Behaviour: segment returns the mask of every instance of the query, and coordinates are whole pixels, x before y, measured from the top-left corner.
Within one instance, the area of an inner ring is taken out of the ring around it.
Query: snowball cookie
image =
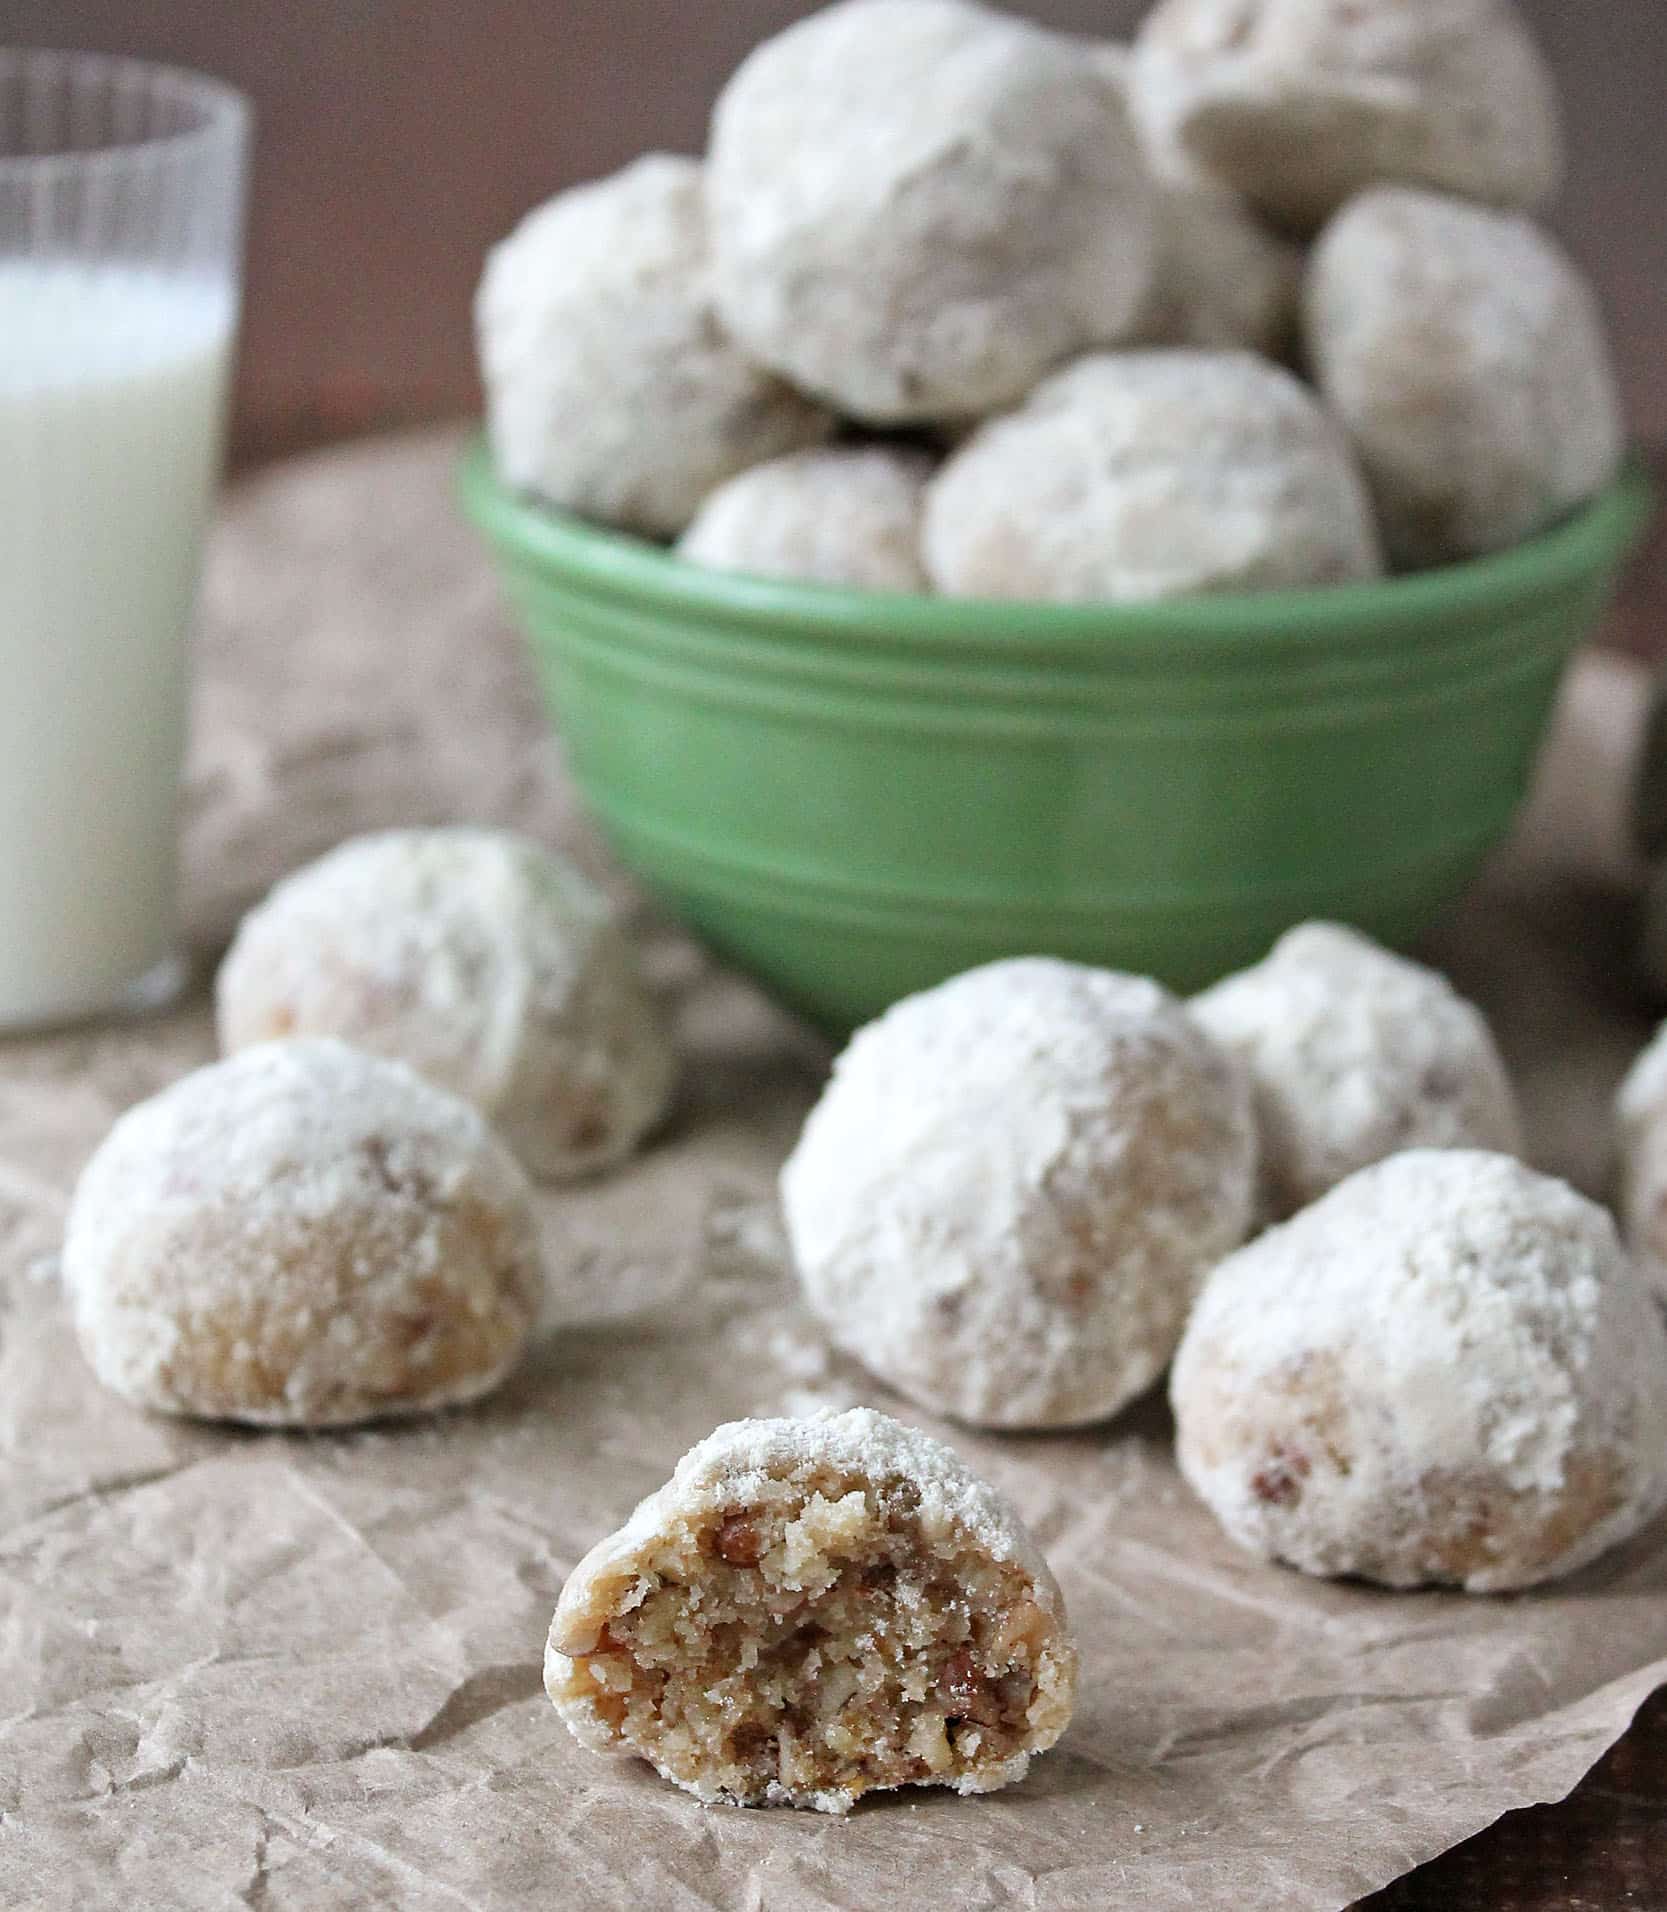
[[[1177,1356],[1171,1384],[1181,1470],[1233,1539],[1247,1550],[1321,1575],[1356,1575],[1397,1587],[1454,1583],[1474,1592],[1510,1591],[1572,1570],[1637,1530],[1667,1498],[1667,1334],[1604,1209],[1503,1155],[1414,1149],[1360,1172],[1293,1220],[1226,1260],[1208,1280]]]
[[[687,159],[654,154],[603,181],[565,191],[531,213],[489,256],[475,307],[490,442],[503,480],[573,512],[646,536],[677,535],[713,487],[754,463],[825,438],[833,427],[827,413],[751,362],[727,335],[716,313],[699,164]]]
[[[1273,358],[1283,354],[1294,329],[1302,263],[1301,251],[1262,223],[1237,194],[1219,184],[1178,148],[1145,142],[1144,157],[1155,186],[1156,258],[1154,276],[1142,317],[1129,336],[1143,342],[1247,349]],[[1086,41],[1090,59],[1127,102],[1132,48],[1117,41]]]
[[[99,1379],[132,1403],[168,1412],[273,1426],[320,1427],[418,1412],[472,1400],[490,1390],[518,1360],[536,1317],[543,1283],[527,1182],[474,1109],[405,1068],[327,1039],[263,1045],[190,1075],[120,1118],[81,1176],[68,1216],[61,1267],[82,1347]]]
[[[1020,410],[982,426],[947,462],[928,488],[923,543],[927,571],[939,591],[955,596],[1060,601],[1135,601],[1338,582],[1376,575],[1380,563],[1366,494],[1341,437],[1307,390],[1289,373],[1245,353],[1151,350],[1085,357],[1046,381]]]
[[[1137,37],[1130,77],[1130,103],[1150,143],[1160,149],[1177,146],[1270,215],[1300,229],[1313,230],[1353,193],[1379,183],[1424,184],[1504,206],[1537,207],[1552,195],[1562,179],[1563,155],[1558,104],[1548,68],[1514,9],[1504,0],[1159,0]]]
[[[1390,555],[1405,565],[1437,563],[1506,547],[1539,531],[1599,490],[1616,473],[1625,447],[1620,402],[1598,304],[1588,283],[1556,243],[1528,221],[1427,193],[1388,189],[1361,196],[1327,229],[1312,258],[1304,294],[1306,346],[1322,394],[1353,440],[1373,493]]]
[[[933,464],[924,454],[878,446],[847,446],[793,453],[743,473],[712,494],[679,544],[682,556],[718,569],[896,592],[923,592],[928,588],[918,553],[923,492]]]
[[[1142,335],[1155,342],[1221,349],[1241,348],[1271,357],[1282,354],[1294,333],[1302,268],[1301,251],[1262,225],[1233,193],[1200,181],[1158,179],[1158,271]]]
[[[1627,1074],[1617,1098],[1616,1120],[1619,1160],[1619,1204],[1626,1237],[1658,1293],[1667,1301],[1667,1025],[1663,1025]]]
[[[802,1418],[727,1423],[683,1458],[670,1481],[582,1560],[565,1584],[549,1635],[544,1684],[575,1738],[596,1749],[633,1751],[701,1801],[804,1806],[842,1815],[866,1792],[912,1785],[945,1785],[962,1794],[992,1791],[1023,1778],[1031,1757],[1056,1743],[1072,1715],[1077,1661],[1054,1578],[1011,1509],[946,1446],[867,1408]]]
[[[1128,336],[1152,279],[1152,194],[1118,89],[1079,43],[960,0],[842,0],[755,49],[722,92],[713,119],[708,185],[722,311],[735,335],[762,361],[855,417],[878,424],[970,418],[1016,400],[1055,362],[1087,346]]]
[[[807,1301],[838,1344],[911,1399],[974,1424],[1013,1428],[1067,1426],[1105,1418],[1145,1389],[1170,1359],[1197,1284],[1210,1266],[1245,1237],[1253,1209],[1256,1139],[1244,1077],[1155,982],[1044,958],[995,962],[898,1004],[852,1039],[782,1174],[789,1242]]]
[[[1260,1136],[1264,1213],[1277,1218],[1294,1213],[1361,1168],[1407,1148],[1477,1148],[1519,1154],[1523,1140],[1515,1095],[1484,1017],[1437,973],[1386,951],[1352,929],[1312,922],[1287,933],[1262,962],[1196,997],[1190,1006],[1198,1023],[1249,1070]]]
[[[406,1063],[479,1107],[533,1174],[549,1180],[593,1171],[623,1159],[665,1110],[677,1072],[672,1048],[606,898],[568,864],[528,839],[480,828],[394,830],[354,839],[279,884],[242,925],[219,973],[216,992],[219,1039],[225,1052],[285,1035],[332,1035]]]
[[[1128,84],[1133,55],[1132,45],[1128,42],[1103,39],[1096,36],[1083,36],[1079,43],[1091,63],[1102,76],[1118,89],[1120,95],[1124,94]]]

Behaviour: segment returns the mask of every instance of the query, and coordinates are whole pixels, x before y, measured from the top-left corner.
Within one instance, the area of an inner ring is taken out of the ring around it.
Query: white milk
[[[216,481],[235,302],[225,286],[130,268],[0,260],[0,1029],[112,1008],[175,954],[176,796],[184,744],[187,693],[186,642],[205,524]]]

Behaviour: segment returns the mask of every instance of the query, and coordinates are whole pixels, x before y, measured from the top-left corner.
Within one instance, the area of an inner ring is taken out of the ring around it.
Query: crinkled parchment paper
[[[146,1418],[101,1393],[81,1366],[64,1319],[52,1257],[73,1175],[117,1111],[211,1054],[202,1000],[143,1029],[0,1045],[0,1904],[10,1907],[745,1907],[1338,1908],[1516,1807],[1564,1795],[1667,1673],[1667,1534],[1660,1530],[1551,1594],[1489,1601],[1315,1584],[1237,1556],[1176,1478],[1156,1401],[1083,1438],[952,1439],[1017,1501],[1060,1574],[1085,1653],[1081,1711],[1066,1741],[1020,1788],[983,1800],[911,1792],[836,1822],[811,1815],[704,1809],[639,1766],[582,1753],[540,1694],[541,1643],[565,1570],[716,1421],[863,1397],[896,1404],[823,1353],[783,1286],[771,1176],[814,1090],[823,1050],[677,937],[648,925],[651,970],[680,1006],[690,1085],[675,1127],[636,1167],[542,1205],[556,1288],[551,1332],[528,1369],[485,1408],[408,1429],[313,1439],[246,1435]],[[204,957],[277,873],[364,826],[467,816],[522,825],[605,867],[575,813],[486,564],[450,506],[451,439],[352,450],[265,476],[235,495],[219,532],[207,596],[189,834],[194,920]],[[1615,794],[1639,685],[1616,665],[1588,667],[1567,707],[1549,796],[1436,951],[1496,1014],[1534,1109],[1540,1159],[1592,1186],[1602,1182],[1604,1101],[1644,1031],[1623,979],[1628,870],[1616,850]]]

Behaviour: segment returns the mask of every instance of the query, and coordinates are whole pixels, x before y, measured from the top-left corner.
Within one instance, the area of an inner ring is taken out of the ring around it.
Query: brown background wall
[[[749,45],[812,7],[783,0],[379,0],[0,0],[0,41],[124,49],[210,69],[245,87],[258,104],[259,143],[240,419],[242,448],[253,453],[389,420],[449,414],[474,404],[467,308],[482,249],[527,207],[560,185],[610,170],[646,148],[698,149],[712,93]],[[1528,0],[1527,7],[1565,83],[1575,167],[1559,223],[1605,290],[1640,435],[1667,440],[1667,0]],[[1025,0],[1017,9],[1071,30],[1125,33],[1142,11],[1141,0]]]

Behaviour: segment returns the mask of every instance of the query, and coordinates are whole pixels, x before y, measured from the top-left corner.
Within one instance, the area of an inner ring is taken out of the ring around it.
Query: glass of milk
[[[220,473],[228,375],[238,310],[248,114],[242,97],[209,79],[120,58],[0,49],[0,1032],[137,1009],[167,998],[183,979],[176,897],[177,805],[187,718],[187,642],[205,526]]]

